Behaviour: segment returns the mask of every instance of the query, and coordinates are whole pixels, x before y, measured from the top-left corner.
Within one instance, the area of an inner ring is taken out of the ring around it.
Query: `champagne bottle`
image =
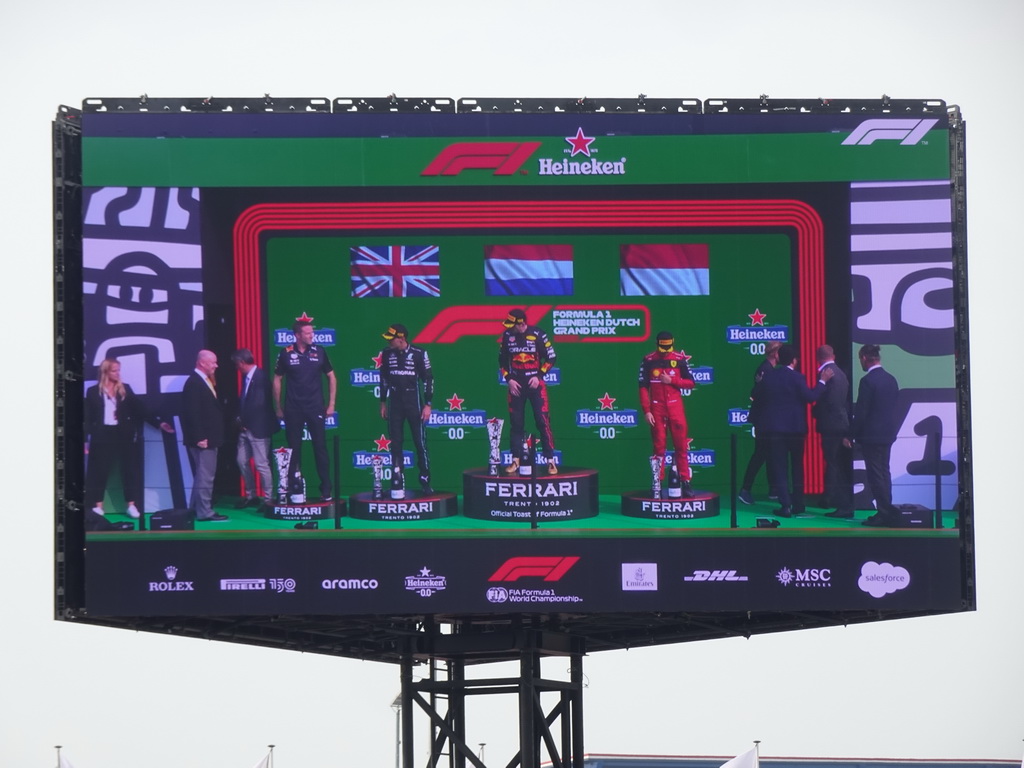
[[[682,496],[682,486],[678,468],[674,462],[670,466],[668,471],[667,496],[671,499],[680,499]]]
[[[394,500],[401,500],[405,498],[404,478],[402,470],[399,468],[394,468],[392,472],[391,487],[391,498]]]
[[[532,475],[534,462],[534,454],[535,450],[532,435],[527,435],[524,439],[522,449],[522,459],[520,463],[519,472],[520,476],[528,477]]]
[[[292,476],[290,500],[292,504],[302,504],[306,503],[306,492],[305,481],[300,471],[296,471]]]

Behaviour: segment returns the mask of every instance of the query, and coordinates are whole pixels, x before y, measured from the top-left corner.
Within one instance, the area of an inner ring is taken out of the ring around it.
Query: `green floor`
[[[343,517],[337,530],[328,522],[320,521],[318,530],[295,530],[295,522],[267,519],[256,508],[235,509],[235,499],[224,498],[215,500],[215,510],[231,519],[223,522],[197,522],[195,531],[180,531],[89,533],[90,538],[121,538],[138,536],[223,538],[374,537],[386,532],[391,536],[415,538],[450,537],[492,537],[497,534],[515,536],[533,536],[551,533],[593,537],[643,537],[655,535],[697,536],[720,535],[731,527],[732,516],[729,499],[722,498],[722,511],[717,517],[676,521],[654,520],[622,516],[619,496],[600,496],[598,516],[582,520],[542,523],[537,531],[531,531],[529,524],[478,520],[459,515],[430,521],[400,522],[369,521]],[[861,526],[862,521],[874,511],[858,511],[853,519],[835,519],[824,516],[828,509],[808,507],[806,514],[788,519],[775,518],[772,513],[778,508],[778,503],[765,500],[749,506],[737,502],[736,529],[730,535],[754,534],[795,535],[867,535],[876,536],[883,531],[886,536],[956,535],[956,512],[944,511],[942,530],[926,529],[884,529]],[[757,517],[780,521],[777,529],[756,528]],[[126,515],[111,513],[106,517],[113,522],[130,520]]]

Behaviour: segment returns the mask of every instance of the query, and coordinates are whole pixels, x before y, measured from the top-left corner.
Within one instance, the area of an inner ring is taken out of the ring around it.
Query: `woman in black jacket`
[[[118,360],[107,358],[99,365],[98,384],[89,388],[85,397],[85,430],[88,441],[85,486],[85,506],[96,514],[104,515],[103,500],[110,471],[116,460],[120,468],[128,516],[134,518],[141,517],[136,503],[141,497],[141,431],[143,421],[147,421],[166,432],[173,433],[174,429],[170,424],[148,414],[141,400],[121,378],[121,366]]]

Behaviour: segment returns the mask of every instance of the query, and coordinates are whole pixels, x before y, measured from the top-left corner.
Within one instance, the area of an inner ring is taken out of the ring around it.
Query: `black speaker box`
[[[934,528],[934,516],[933,511],[921,505],[908,503],[895,505],[900,515],[901,521],[901,527],[910,528]]]
[[[149,517],[149,530],[195,530],[195,517],[194,512],[186,509],[167,509],[154,512]]]

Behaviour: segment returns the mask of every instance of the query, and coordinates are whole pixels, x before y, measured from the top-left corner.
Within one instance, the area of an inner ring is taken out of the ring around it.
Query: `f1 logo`
[[[494,176],[513,175],[541,145],[541,142],[461,142],[446,146],[421,173],[422,176],[455,176],[467,169],[494,169]]]
[[[560,580],[564,575],[580,558],[576,556],[552,556],[548,557],[515,557],[509,559],[495,571],[489,579],[490,582],[499,581],[513,582],[523,577],[543,577],[544,581],[552,582]]]
[[[891,119],[880,118],[862,121],[841,144],[846,145],[869,145],[878,139],[899,140],[902,145],[916,145],[930,129],[938,123],[938,119]]]

